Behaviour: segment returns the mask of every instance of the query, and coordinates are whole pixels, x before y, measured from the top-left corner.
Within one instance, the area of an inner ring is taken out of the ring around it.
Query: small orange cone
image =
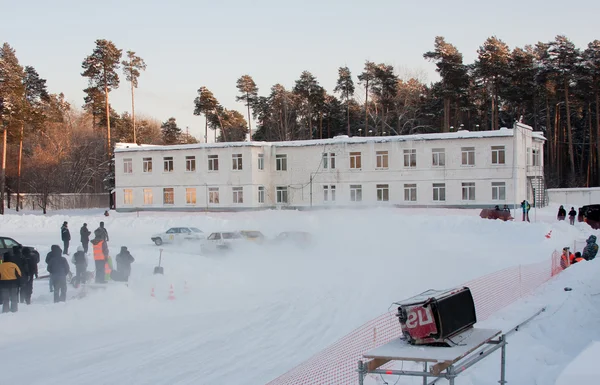
[[[155,297],[155,291],[154,287],[152,287],[151,292],[151,297]]]
[[[550,230],[549,233],[548,232],[545,236],[545,238],[550,239],[551,237],[552,230]]]
[[[169,295],[168,299],[170,300],[174,300],[175,298],[173,285],[171,284],[170,286]]]

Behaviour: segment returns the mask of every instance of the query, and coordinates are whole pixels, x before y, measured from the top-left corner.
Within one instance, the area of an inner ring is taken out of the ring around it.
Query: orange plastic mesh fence
[[[384,344],[402,335],[400,324],[394,313],[385,313],[363,325],[306,361],[272,381],[267,385],[332,385],[357,384],[358,380],[357,368],[358,362],[367,351]],[[561,253],[554,251],[550,260],[537,263],[508,268],[473,280],[462,285],[469,287],[473,295],[477,314],[478,321],[485,320],[499,310],[528,294],[562,270],[560,266],[560,259]]]

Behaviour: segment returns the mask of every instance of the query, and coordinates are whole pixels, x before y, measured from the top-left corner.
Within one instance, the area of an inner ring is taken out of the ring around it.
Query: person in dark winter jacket
[[[100,238],[107,242],[109,241],[109,238],[107,230],[104,226],[104,221],[100,222],[100,226],[95,231],[94,233],[95,235],[98,230],[102,236]]]
[[[64,302],[66,301],[66,293],[67,287],[66,278],[70,271],[70,267],[68,262],[66,258],[61,255],[51,258],[48,265],[48,271],[52,279],[53,284],[54,288],[54,302],[56,303],[61,301]]]
[[[24,258],[22,252],[23,249],[21,245],[17,245],[12,247],[12,260],[19,268],[21,272],[21,277],[19,281],[18,291],[19,301],[21,303],[25,303],[25,290],[26,282],[28,278],[29,274],[28,264]]]
[[[565,210],[563,205],[562,204],[559,208],[557,216],[557,219],[560,221],[565,220],[567,214]]]
[[[574,208],[575,207],[571,207],[571,209],[568,214],[570,223],[572,225],[574,225],[575,219],[576,215],[577,217],[577,213]]]
[[[598,246],[596,243],[597,237],[594,235],[590,235],[588,239],[586,241],[587,245],[585,246],[583,251],[582,256],[585,260],[590,261],[594,259],[598,251]]]
[[[10,252],[5,252],[3,258],[3,263],[0,264],[0,295],[2,299],[2,313],[5,313],[9,311],[14,312],[18,312],[18,292],[19,280],[22,275],[18,266],[14,263]]]
[[[70,232],[68,228],[68,222],[65,221],[62,226],[61,229],[61,238],[64,244],[63,253],[63,254],[67,255],[69,254],[68,252],[69,242],[71,238]]]
[[[91,232],[87,227],[87,223],[84,223],[80,230],[81,241],[83,250],[86,255],[88,253],[89,239],[90,234],[91,236]]]
[[[129,251],[128,251],[126,246],[122,246],[120,253],[116,255],[117,270],[123,279],[127,282],[131,272],[131,265],[135,260]]]
[[[48,266],[49,266],[51,260],[53,259],[61,256],[62,251],[58,245],[53,245],[51,246],[51,250],[47,255],[45,261]],[[49,280],[50,292],[54,291],[53,279],[52,275],[50,275]]]
[[[25,286],[21,289],[24,291],[25,303],[29,305],[31,304],[31,300],[33,289],[33,283],[34,277],[38,278],[38,261],[36,257],[32,254],[30,248],[23,248],[23,257],[27,266],[27,274],[25,282]]]
[[[86,283],[87,260],[82,246],[78,246],[77,251],[74,255],[72,261],[76,268],[76,279],[77,285]]]

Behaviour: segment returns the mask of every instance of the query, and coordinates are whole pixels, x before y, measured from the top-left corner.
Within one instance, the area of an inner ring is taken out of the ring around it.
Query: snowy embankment
[[[305,212],[278,211],[227,214],[141,213],[101,215],[102,211],[63,212],[55,215],[7,215],[0,218],[0,234],[13,237],[23,244],[36,246],[44,259],[52,243],[61,245],[59,226],[68,220],[73,238],[71,252],[77,245],[79,228],[84,221],[92,231],[104,220],[110,236],[110,250],[113,257],[126,245],[136,259],[129,287],[112,285],[105,291],[88,292],[86,298],[74,301],[75,290],[70,286],[68,303],[54,305],[45,280],[35,283],[32,306],[21,306],[19,313],[0,315],[0,348],[3,352],[3,364],[13,369],[3,374],[3,382],[14,384],[119,383],[140,384],[264,384],[308,358],[366,322],[388,310],[390,304],[430,288],[447,288],[512,265],[548,260],[552,252],[592,233],[586,224],[501,222],[479,219],[477,210],[380,209],[376,210]],[[315,243],[309,251],[285,247],[251,245],[242,251],[221,257],[200,255],[198,245],[163,246],[164,277],[151,275],[158,260],[159,248],[152,244],[149,237],[172,226],[195,226],[208,233],[220,229],[260,230],[269,238],[284,230],[305,230],[315,234]],[[511,384],[529,384],[529,364],[540,371],[549,364],[554,365],[553,379],[580,347],[577,339],[583,336],[581,326],[561,325],[564,333],[575,333],[574,341],[559,359],[562,335],[550,334],[554,345],[544,346],[542,338],[522,341],[523,354],[516,354],[519,339],[526,334],[523,330],[509,342],[509,369]],[[577,287],[578,271],[590,279],[593,269],[576,266],[559,279],[572,277],[573,292],[552,292],[555,299],[578,296],[583,291]],[[467,378],[476,379],[497,372],[497,364],[491,358]],[[507,310],[484,323],[519,321],[528,311],[514,314]],[[556,331],[552,306],[536,321],[547,330]],[[538,219],[552,219],[554,208],[538,214]],[[167,300],[170,284],[174,285],[176,300]],[[535,307],[539,296],[521,306]],[[553,280],[544,290],[550,290],[557,280]],[[547,304],[543,292],[538,301]],[[553,229],[551,240],[543,237]],[[157,298],[149,296],[153,286]],[[547,361],[534,361],[541,356]]]

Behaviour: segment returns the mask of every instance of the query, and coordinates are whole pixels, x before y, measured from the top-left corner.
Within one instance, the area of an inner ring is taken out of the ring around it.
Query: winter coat
[[[3,261],[0,265],[0,287],[5,288],[9,288],[18,287],[22,274],[18,266],[13,261],[10,252],[5,252],[4,254]]]
[[[87,266],[87,262],[85,254],[83,251],[77,251],[74,255],[72,261],[77,267],[81,267],[79,266],[85,267]]]
[[[559,208],[557,217],[560,218],[564,219],[566,216],[566,211],[563,207]]]
[[[105,227],[103,226],[99,226],[94,232],[97,238],[99,233],[100,235],[100,237],[107,242],[109,241],[109,238],[108,233]]]
[[[80,230],[80,234],[81,240],[82,243],[86,243],[89,242],[89,236],[91,235],[91,231],[86,227],[88,226],[82,226]]]
[[[24,249],[23,250],[23,258],[24,258],[28,268],[28,274],[30,277],[34,276],[38,277],[38,262],[36,258],[32,255],[30,249],[26,248]]]
[[[51,248],[51,250],[47,255],[45,260],[46,264],[49,264],[50,260],[57,257],[60,257],[62,253],[62,251],[58,245],[52,245]]]
[[[70,231],[69,230],[67,226],[63,225],[61,228],[61,239],[64,241],[70,241],[71,239]]]
[[[70,272],[70,268],[67,259],[61,255],[57,257],[51,258],[47,268],[48,272],[53,276],[58,277],[66,277]]]
[[[99,238],[100,234],[97,233],[95,238],[91,241],[93,249],[93,254],[94,260],[108,259],[109,251],[106,241],[105,241],[101,238]],[[99,244],[100,243],[102,243],[101,247],[102,249],[102,255],[98,254],[95,250],[95,246]],[[102,258],[99,257],[104,257]]]
[[[528,201],[523,201],[521,205],[523,212],[523,213],[527,213],[530,209],[531,207]]]
[[[117,271],[122,272],[125,276],[129,276],[131,272],[131,265],[135,260],[126,247],[123,246],[119,254],[117,254],[116,259],[117,267]]]
[[[573,209],[571,209],[568,214],[570,218],[571,217],[575,217],[577,214],[577,212]]]
[[[594,259],[598,251],[598,245],[595,243],[597,238],[593,235],[592,235],[586,240],[587,244],[584,248],[582,256],[584,259],[589,261]]]
[[[28,264],[24,257],[23,256],[22,251],[22,247],[20,246],[13,246],[12,258],[12,262],[14,262],[19,268],[21,272],[21,276],[24,277],[29,275],[29,271]]]

